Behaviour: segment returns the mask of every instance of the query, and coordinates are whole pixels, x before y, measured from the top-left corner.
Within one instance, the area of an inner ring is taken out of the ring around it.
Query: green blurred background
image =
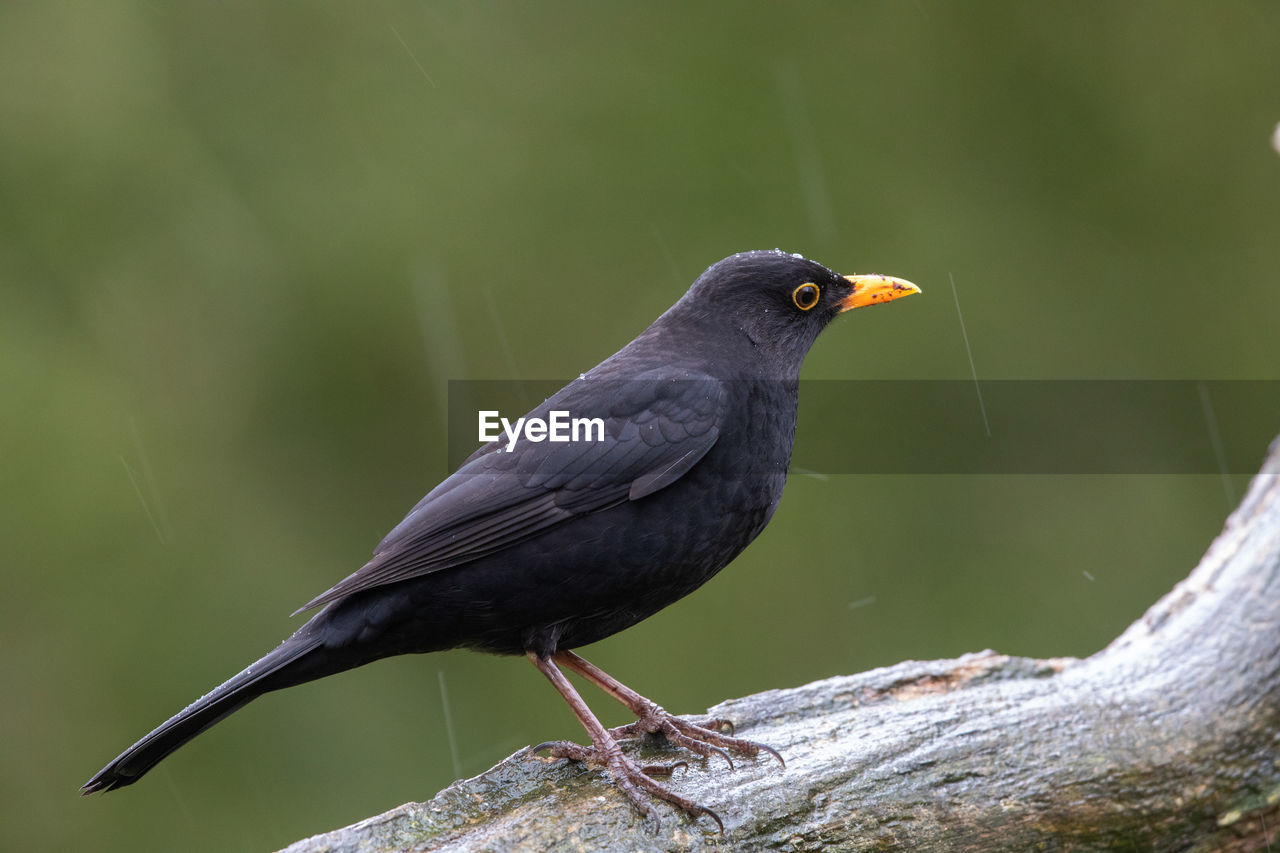
[[[782,246],[846,272],[879,271],[916,280],[926,295],[848,318],[826,334],[807,361],[806,378],[967,379],[971,373],[948,277],[955,277],[978,375],[988,378],[1280,378],[1280,159],[1268,140],[1280,116],[1280,7],[1273,3],[984,4],[905,0],[859,4],[218,3],[9,3],[0,8],[0,374],[3,385],[3,542],[0,849],[269,849],[433,793],[533,741],[582,735],[563,703],[526,662],[461,652],[392,660],[261,700],[193,742],[132,789],[81,801],[76,787],[135,738],[275,644],[301,622],[287,613],[362,563],[375,543],[444,474],[447,380],[571,377],[621,346],[677,298],[704,266],[736,250]],[[699,594],[589,650],[591,658],[673,710],[690,713],[732,696],[916,658],[948,657],[988,647],[1025,656],[1087,655],[1101,648],[1194,565],[1246,484],[1243,477],[795,476],[770,530]],[[887,442],[922,440],[932,417],[883,424]],[[608,723],[624,719],[602,695],[587,695]],[[840,424],[802,416],[801,430],[838,431]],[[976,430],[978,408],[950,414]]]

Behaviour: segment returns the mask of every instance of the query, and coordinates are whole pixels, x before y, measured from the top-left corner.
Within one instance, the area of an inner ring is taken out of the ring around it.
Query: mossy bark
[[[288,853],[556,849],[681,850],[702,848],[809,850],[1011,850],[1280,851],[1280,475],[1280,439],[1242,502],[1195,570],[1108,647],[1087,659],[1032,660],[982,652],[947,661],[914,662],[723,702],[708,713],[734,721],[741,736],[769,744],[786,756],[785,770],[770,757],[736,760],[736,769],[694,761],[668,783],[677,791],[716,810],[726,822],[722,836],[706,818],[694,823],[667,809],[659,826],[640,818],[597,769],[532,757],[523,749],[482,775],[453,784],[427,803],[411,803],[358,824],[296,843]],[[671,756],[659,743],[634,747],[657,761]]]

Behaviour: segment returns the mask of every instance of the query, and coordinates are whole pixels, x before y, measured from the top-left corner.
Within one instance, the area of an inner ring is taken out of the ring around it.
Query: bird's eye
[[[796,288],[793,292],[792,296],[794,304],[803,311],[807,311],[814,307],[818,302],[820,297],[820,289],[815,285],[811,283],[806,283]]]

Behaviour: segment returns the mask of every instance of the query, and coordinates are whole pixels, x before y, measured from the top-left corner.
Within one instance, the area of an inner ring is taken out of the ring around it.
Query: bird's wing
[[[627,380],[581,379],[570,384],[526,416],[547,418],[551,411],[568,411],[572,417],[599,418],[605,423],[603,440],[535,443],[521,438],[509,452],[505,439],[485,445],[423,499],[379,544],[371,561],[299,610],[308,610],[360,591],[451,567],[497,552],[569,519],[631,500],[640,500],[675,482],[696,464],[716,442],[726,399],[725,383],[704,375],[659,376],[650,374]]]

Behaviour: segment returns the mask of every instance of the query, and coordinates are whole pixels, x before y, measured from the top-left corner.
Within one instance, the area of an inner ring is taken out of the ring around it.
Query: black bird
[[[394,655],[465,647],[498,654],[526,655],[562,694],[591,736],[592,747],[565,742],[542,744],[551,755],[604,765],[638,812],[657,817],[643,790],[695,817],[716,814],[651,779],[672,767],[640,767],[621,751],[618,740],[655,732],[701,756],[777,752],[725,734],[719,720],[697,725],[673,716],[571,651],[623,630],[692,592],[734,559],[766,527],[782,494],[792,450],[802,361],[822,329],[841,312],[919,292],[910,282],[879,275],[843,277],[815,262],[776,250],[739,253],[710,266],[679,301],[625,347],[559,391],[528,415],[546,420],[554,410],[604,421],[605,433],[564,442],[501,439],[484,445],[423,499],[381,542],[366,565],[300,609],[322,608],[280,646],[152,731],[93,776],[80,790],[86,794],[130,785],[185,742],[263,693],[309,681]],[[574,670],[633,711],[638,722],[606,731],[558,667]]]

